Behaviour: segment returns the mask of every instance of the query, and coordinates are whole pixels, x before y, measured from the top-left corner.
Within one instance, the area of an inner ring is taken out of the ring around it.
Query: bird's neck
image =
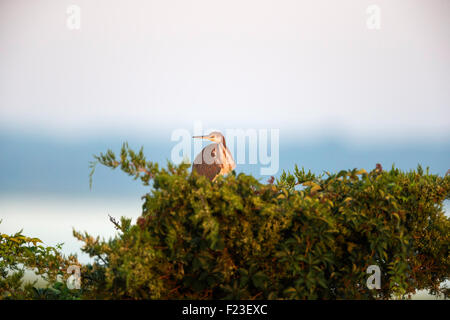
[[[227,148],[225,139],[226,138],[222,137],[222,141],[221,142],[225,149],[226,148]]]

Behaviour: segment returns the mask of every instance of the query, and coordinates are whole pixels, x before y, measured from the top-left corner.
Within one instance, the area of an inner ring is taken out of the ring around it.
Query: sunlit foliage
[[[441,293],[448,294],[448,290],[438,286],[449,277],[450,220],[443,213],[443,201],[450,197],[450,176],[442,177],[425,172],[420,166],[415,171],[403,172],[395,168],[385,172],[380,166],[369,172],[362,170],[343,170],[336,174],[327,172],[320,176],[295,168],[294,173],[283,173],[275,183],[262,183],[251,176],[243,174],[221,177],[212,183],[204,178],[190,173],[186,164],[175,166],[169,163],[166,169],[146,160],[142,150],[135,154],[125,143],[118,158],[111,151],[99,155],[95,160],[106,167],[119,168],[151,189],[143,197],[142,215],[135,223],[123,217],[117,227],[122,232],[107,242],[79,232],[73,232],[76,237],[84,242],[84,251],[96,258],[96,262],[83,268],[85,292],[91,298],[136,299],[381,299],[407,296],[419,289],[426,289],[435,294]],[[381,290],[369,290],[366,285],[368,265],[378,265],[381,270]]]

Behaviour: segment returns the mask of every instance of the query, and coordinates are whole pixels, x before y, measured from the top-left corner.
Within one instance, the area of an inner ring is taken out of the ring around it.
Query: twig
[[[120,224],[119,224],[117,220],[108,214],[109,219],[114,225],[116,230],[120,230],[122,229]]]

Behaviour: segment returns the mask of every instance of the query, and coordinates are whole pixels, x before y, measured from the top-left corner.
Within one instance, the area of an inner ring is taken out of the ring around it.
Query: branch
[[[116,219],[108,214],[109,219],[114,225],[116,230],[122,230],[122,227],[121,226]]]

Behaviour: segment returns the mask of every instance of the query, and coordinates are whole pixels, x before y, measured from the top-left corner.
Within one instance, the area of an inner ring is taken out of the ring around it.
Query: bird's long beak
[[[191,138],[197,138],[204,139],[208,137],[209,136],[194,136]]]

